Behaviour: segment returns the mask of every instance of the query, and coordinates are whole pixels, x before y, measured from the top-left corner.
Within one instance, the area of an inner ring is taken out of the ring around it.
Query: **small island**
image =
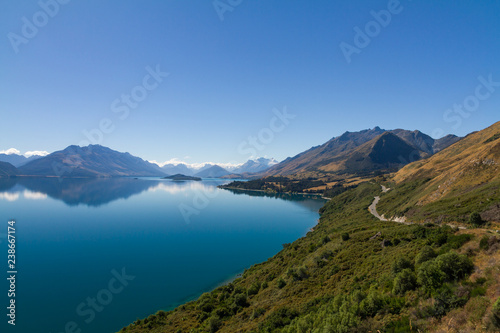
[[[174,181],[201,181],[202,179],[202,178],[190,176],[188,176],[181,174],[175,174],[177,175],[168,176],[161,178],[164,179],[170,179]]]

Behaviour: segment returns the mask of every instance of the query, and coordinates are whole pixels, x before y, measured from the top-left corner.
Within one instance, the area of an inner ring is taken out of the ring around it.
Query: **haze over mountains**
[[[269,158],[261,157],[261,158],[250,160],[245,163],[241,165],[237,165],[231,166],[229,165],[225,166],[209,163],[207,163],[200,167],[196,167],[183,163],[172,163],[166,164],[161,167],[162,171],[168,174],[182,174],[191,176],[196,175],[203,172],[208,169],[218,166],[226,171],[223,176],[231,174],[236,174],[255,173],[263,171],[268,169],[272,166],[278,163],[274,158]],[[213,169],[217,171],[217,168]],[[221,174],[224,172],[220,172]]]

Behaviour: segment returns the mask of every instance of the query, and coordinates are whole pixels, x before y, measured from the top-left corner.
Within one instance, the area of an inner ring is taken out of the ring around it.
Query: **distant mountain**
[[[278,163],[274,158],[265,158],[261,157],[253,160],[249,160],[245,163],[241,165],[229,166],[225,167],[219,166],[231,174],[233,174],[238,178],[242,176],[265,171]],[[217,165],[212,163],[206,163],[201,167],[194,167],[190,165],[183,163],[170,163],[161,167],[161,170],[168,175],[182,174],[184,175],[191,176],[209,169]]]
[[[291,175],[296,174],[317,176],[321,174],[371,172],[378,170],[397,168],[419,159],[430,156],[436,152],[441,150],[461,139],[452,135],[436,140],[419,131],[410,131],[400,129],[389,131],[376,127],[375,128],[356,132],[346,132],[340,136],[334,138],[322,145],[314,147],[282,162],[259,174],[259,176]]]
[[[417,130],[413,131],[409,131],[401,129],[391,130],[390,132],[396,135],[417,149],[426,153],[432,155],[447,147],[460,140],[461,138],[454,135],[448,135],[444,137],[439,139],[435,139]]]
[[[237,174],[252,173],[256,173],[264,171],[277,164],[279,163],[273,158],[262,158],[264,157],[253,160],[250,160],[245,163],[241,166],[231,170],[231,172]]]
[[[204,178],[220,178],[228,175],[232,173],[223,168],[217,165],[214,165],[195,174],[194,176]]]
[[[7,177],[14,176],[18,174],[18,171],[16,167],[11,164],[7,162],[0,162],[0,177]]]
[[[195,171],[195,170],[189,167],[185,164],[180,163],[182,164],[167,164],[162,167],[161,166],[162,171],[169,175],[181,174],[185,175],[190,176],[194,175]]]
[[[91,145],[84,147],[74,146],[70,146],[63,150],[55,152],[39,159],[30,162],[20,167],[19,172],[23,175],[73,177],[109,177],[132,176],[166,176],[158,167],[158,166],[143,160],[128,153],[121,153],[99,145]]]
[[[26,157],[22,155],[14,154],[2,154],[4,153],[0,154],[0,162],[7,162],[11,164],[16,167],[19,167],[31,161],[33,161],[42,157],[42,156],[38,155],[34,155],[29,157]]]
[[[330,171],[333,163],[336,172],[355,173],[367,173],[376,170],[387,170],[396,169],[401,166],[410,162],[430,155],[425,152],[417,149],[406,141],[391,132],[385,132],[357,148],[351,152],[340,155],[337,161],[321,168],[322,171]]]

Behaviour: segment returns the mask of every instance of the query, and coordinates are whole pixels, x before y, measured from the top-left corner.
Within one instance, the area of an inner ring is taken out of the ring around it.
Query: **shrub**
[[[247,291],[247,294],[248,296],[255,295],[258,293],[261,287],[261,284],[258,282],[254,282],[249,288]]]
[[[347,233],[343,233],[341,237],[343,241],[348,241],[350,238],[349,234]]]
[[[482,237],[479,244],[480,249],[484,250],[488,250],[489,246],[489,236],[486,235]]]
[[[326,244],[332,240],[327,236],[325,236],[322,241],[323,244]]]
[[[472,235],[468,234],[461,234],[459,235],[450,235],[448,238],[448,243],[452,249],[457,249],[463,246],[464,244],[472,239]]]
[[[393,293],[397,295],[400,294],[404,294],[406,291],[413,290],[417,287],[417,278],[415,274],[412,270],[407,268],[408,269],[403,269],[400,273],[399,272],[394,280],[394,282]]]
[[[392,271],[394,274],[398,274],[400,272],[405,269],[408,269],[413,270],[414,267],[413,266],[412,262],[405,258],[401,257],[394,262],[392,267]]]
[[[472,212],[469,218],[469,223],[476,226],[480,226],[484,224],[485,221],[483,220],[478,212]]]
[[[198,301],[198,303],[197,308],[203,312],[210,313],[214,308],[215,307],[214,304],[212,297],[209,293],[206,293],[202,295]]]
[[[469,298],[467,292],[465,295],[461,295],[460,293],[453,290],[449,284],[445,284],[442,288],[439,289],[435,296],[435,302],[433,307],[431,310],[433,317],[441,317],[445,315],[449,311],[452,309],[464,306],[467,302]]]
[[[252,316],[252,317],[250,318],[255,319],[263,315],[266,311],[264,308],[258,308],[253,311]]]
[[[360,311],[363,316],[367,317],[371,317],[375,315],[378,311],[382,309],[384,304],[383,299],[378,292],[374,291],[371,290],[367,296],[360,304]]]
[[[290,324],[292,320],[300,314],[296,311],[283,307],[274,312],[267,317],[264,322],[259,325],[259,332],[275,332],[275,330],[286,326]]]
[[[299,279],[302,280],[303,280],[309,277],[309,273],[308,275],[306,266],[300,266],[297,273]]]
[[[415,259],[415,263],[418,265],[435,258],[437,255],[433,249],[429,246],[426,246],[422,248],[422,249],[417,255]]]
[[[460,255],[454,252],[450,252],[439,256],[435,259],[439,267],[443,273],[445,273],[447,280],[451,281],[458,280],[462,278],[471,273],[474,267],[472,261],[468,257],[464,255]]]
[[[209,332],[212,333],[214,333],[218,331],[221,326],[221,320],[217,317],[213,316],[208,319]]]
[[[248,306],[247,299],[247,297],[243,294],[236,294],[234,298],[234,305],[238,307],[244,307]]]
[[[286,286],[286,282],[281,278],[279,280],[278,278],[277,285],[280,290],[281,289]]]
[[[417,274],[417,282],[424,287],[424,291],[430,292],[437,289],[442,285],[446,278],[446,273],[442,272],[439,266],[435,260],[427,261],[422,264],[419,268]]]

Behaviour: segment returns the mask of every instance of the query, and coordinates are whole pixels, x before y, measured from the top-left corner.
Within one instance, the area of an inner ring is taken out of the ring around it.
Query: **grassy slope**
[[[393,190],[384,195],[378,207],[379,212],[384,213],[388,216],[395,216],[405,215],[415,221],[444,221],[465,222],[473,211],[483,212],[489,221],[498,221],[500,197],[500,121],[485,130],[472,134],[460,141],[426,160],[415,162],[405,167],[395,174],[391,186]]]
[[[500,282],[496,280],[499,266],[498,262],[479,273],[474,281],[450,282],[431,294],[421,287],[402,295],[393,295],[392,289],[395,276],[390,269],[397,259],[403,257],[412,260],[425,244],[429,244],[439,253],[445,253],[454,248],[459,248],[468,238],[459,234],[475,232],[475,237],[465,245],[471,258],[480,257],[485,252],[477,250],[479,239],[485,231],[461,231],[457,233],[448,228],[409,226],[388,222],[380,222],[368,213],[367,208],[373,199],[380,191],[380,186],[373,183],[365,183],[334,198],[324,207],[319,225],[304,237],[287,246],[271,259],[247,270],[242,277],[230,284],[203,295],[196,301],[188,303],[169,313],[160,312],[125,328],[123,332],[307,332],[367,332],[372,330],[409,332],[410,328],[427,331],[440,324],[439,318],[452,311],[453,318],[468,315],[467,304],[479,301],[482,305],[482,313],[475,313],[476,324],[466,319],[464,325],[478,326],[487,321],[493,298],[500,296]],[[438,295],[451,295],[447,301],[440,300]],[[493,255],[489,258],[498,257],[498,251],[493,246]],[[350,239],[341,240],[344,233],[349,233]],[[381,244],[383,240],[390,241],[385,247]],[[372,238],[380,232],[380,236]]]

